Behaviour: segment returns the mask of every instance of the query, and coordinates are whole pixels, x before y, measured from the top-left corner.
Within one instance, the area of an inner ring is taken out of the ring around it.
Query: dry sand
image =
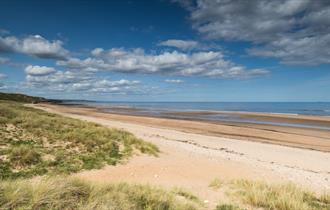
[[[166,188],[181,187],[194,193],[206,202],[208,208],[213,208],[220,200],[227,199],[222,190],[213,190],[208,185],[215,177],[227,181],[234,179],[260,179],[272,182],[290,181],[313,189],[319,192],[330,189],[330,153],[315,150],[330,151],[330,137],[329,132],[312,129],[302,129],[273,126],[263,126],[239,125],[231,126],[224,124],[213,124],[205,122],[200,122],[121,115],[101,113],[94,109],[44,104],[37,104],[32,106],[51,112],[78,119],[94,122],[114,128],[124,129],[145,140],[154,143],[161,149],[160,157],[154,157],[142,155],[134,157],[126,164],[115,166],[108,166],[100,170],[85,171],[76,175],[90,180],[102,182],[115,182],[148,183],[154,185],[159,185]],[[266,144],[259,141],[269,142],[273,144]]]

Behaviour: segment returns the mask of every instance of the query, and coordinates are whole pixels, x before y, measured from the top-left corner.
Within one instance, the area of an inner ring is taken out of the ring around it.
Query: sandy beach
[[[266,125],[260,125],[244,123],[212,122],[171,119],[117,114],[101,112],[94,108],[79,107],[48,104],[37,104],[32,107],[74,118],[98,123],[109,127],[127,130],[137,136],[158,146],[161,151],[159,157],[140,155],[133,158],[127,163],[119,166],[108,166],[102,169],[81,172],[76,175],[90,180],[102,182],[118,182],[147,183],[161,186],[166,188],[181,187],[191,191],[202,198],[209,208],[213,208],[220,199],[226,199],[222,190],[215,191],[208,186],[214,178],[219,178],[225,181],[236,179],[242,179],[265,180],[269,182],[286,182],[291,181],[300,185],[311,188],[319,192],[330,189],[330,132],[325,130]],[[311,124],[315,123],[327,126],[330,121],[328,117],[282,115],[268,114],[254,114],[254,117],[271,118],[278,121],[307,121]]]

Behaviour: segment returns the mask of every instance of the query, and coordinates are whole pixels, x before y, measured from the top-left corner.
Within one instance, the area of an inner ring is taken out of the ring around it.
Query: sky
[[[112,101],[285,101],[293,102],[298,101],[318,102],[330,100],[330,0],[279,0],[275,1],[261,0],[196,0],[149,0],[130,1],[44,0],[1,0],[0,5],[0,92],[15,92],[55,99],[74,99]]]

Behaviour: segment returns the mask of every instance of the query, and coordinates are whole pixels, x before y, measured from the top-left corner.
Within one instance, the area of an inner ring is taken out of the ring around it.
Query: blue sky
[[[0,4],[0,91],[9,92],[19,92],[51,98],[74,99],[141,101],[330,101],[330,6],[328,2],[320,0],[238,1],[175,1],[165,0],[143,1],[28,1],[2,0]]]

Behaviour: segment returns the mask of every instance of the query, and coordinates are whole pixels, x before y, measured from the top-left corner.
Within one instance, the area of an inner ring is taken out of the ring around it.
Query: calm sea
[[[152,112],[163,111],[198,111],[202,110],[213,111],[231,111],[254,112],[276,113],[291,114],[316,115],[321,116],[330,116],[330,102],[116,102],[94,101],[67,101],[64,103],[76,103],[93,106],[100,106],[104,108],[118,107],[133,108],[137,108]]]

